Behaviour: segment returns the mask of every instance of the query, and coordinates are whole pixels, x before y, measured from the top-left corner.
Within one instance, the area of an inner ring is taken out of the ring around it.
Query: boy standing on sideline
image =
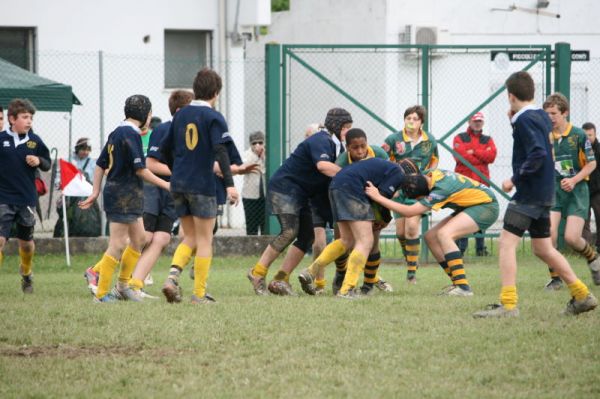
[[[389,135],[382,146],[394,163],[407,158],[413,161],[418,167],[420,171],[436,168],[439,160],[436,140],[422,129],[426,112],[425,108],[419,105],[415,105],[406,109],[404,113],[404,128],[399,132]],[[405,217],[395,212],[396,235],[399,241],[407,263],[407,283],[416,284],[416,274],[420,249],[420,224],[421,216]],[[401,194],[393,200],[405,204],[411,204],[416,202],[407,198]]]
[[[553,149],[555,170],[555,201],[551,211],[551,233],[553,245],[557,247],[559,226],[562,218],[566,218],[564,235],[565,241],[573,250],[585,258],[592,273],[600,273],[600,259],[596,251],[582,236],[583,228],[589,213],[589,190],[587,182],[589,176],[596,167],[596,162],[591,145],[584,131],[572,125],[567,118],[569,114],[569,103],[566,97],[560,93],[554,93],[547,98],[542,107],[551,120],[553,129],[549,137]],[[562,281],[555,271],[549,266],[551,280],[544,286],[548,290],[559,290],[562,286]]]
[[[489,180],[490,176],[488,165],[494,162],[497,154],[496,146],[490,135],[483,134],[484,120],[484,116],[482,112],[477,112],[472,116],[468,122],[469,126],[466,131],[455,136],[453,142],[453,149],[474,167]],[[459,159],[455,157],[456,163],[455,172],[472,179],[486,186],[490,186],[487,182],[472,170]],[[484,237],[476,237],[476,256],[487,256],[488,254],[485,244]],[[456,241],[458,246],[463,255],[466,251],[468,246],[468,237],[464,237]]]
[[[206,293],[206,285],[212,260],[213,230],[217,216],[216,179],[213,169],[216,160],[219,164],[230,203],[238,204],[238,194],[234,186],[228,153],[224,142],[230,137],[227,124],[223,116],[214,108],[222,88],[222,78],[214,71],[206,67],[198,72],[194,80],[193,87],[195,100],[175,114],[168,132],[161,144],[161,151],[171,171],[171,190],[177,214],[180,218],[185,234],[173,256],[168,277],[163,286],[162,291],[169,303],[181,302],[182,296],[179,280],[182,269],[191,258],[195,249],[194,268],[194,288],[191,300],[192,304],[209,304],[215,302],[214,298]]]
[[[130,278],[140,256],[145,243],[144,229],[142,220],[143,202],[143,180],[169,190],[169,183],[156,176],[145,167],[145,162],[140,134],[142,128],[148,124],[151,116],[151,101],[144,95],[134,95],[127,98],[124,107],[125,119],[110,135],[97,161],[94,173],[92,194],[78,205],[83,209],[87,209],[93,204],[99,195],[102,182],[106,172],[106,182],[103,192],[103,202],[110,229],[108,248],[94,269],[99,271],[98,285],[95,297],[96,302],[110,302],[118,298],[127,298]],[[121,266],[118,281],[112,295],[109,295],[109,290],[115,270],[120,260]]]
[[[33,237],[35,222],[35,210],[37,202],[37,194],[35,184],[35,174],[38,168],[43,171],[49,170],[51,163],[48,149],[40,137],[31,130],[33,116],[36,110],[30,101],[21,99],[15,99],[10,102],[7,111],[9,127],[0,133],[0,170],[4,171],[0,176],[0,265],[2,261],[2,251],[9,238],[12,225],[16,223],[16,237],[18,242],[20,261],[21,287],[24,294],[33,294],[33,284],[32,263],[35,247]]]
[[[517,266],[516,251],[526,230],[530,232],[532,249],[539,258],[555,270],[566,283],[572,296],[563,314],[575,315],[592,310],[598,305],[598,301],[589,291],[588,287],[578,279],[563,255],[553,246],[550,233],[550,209],[553,203],[555,179],[551,145],[548,136],[552,130],[552,123],[546,112],[534,105],[534,81],[527,72],[521,71],[511,74],[505,84],[507,89],[510,108],[508,113],[513,129],[512,177],[502,182],[502,189],[507,193],[517,188],[505,212],[503,229],[500,236],[499,247],[499,263],[501,282],[500,304],[489,305],[486,309],[472,314],[476,318],[515,317],[519,315],[516,281]]]
[[[598,166],[598,162],[600,162],[600,143],[597,138],[596,133],[596,128],[594,124],[590,122],[586,122],[581,126],[591,144],[597,164],[596,169],[590,174],[588,183],[590,195],[590,211],[593,210],[595,218],[596,229],[595,246],[596,252],[600,251],[600,169]],[[583,236],[588,242],[592,243],[592,234],[590,230],[590,220],[591,213],[588,211],[588,218],[585,224]],[[600,285],[600,272],[592,273],[595,285]]]

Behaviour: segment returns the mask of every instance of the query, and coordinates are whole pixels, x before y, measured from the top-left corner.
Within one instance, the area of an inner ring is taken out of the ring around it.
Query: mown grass
[[[216,397],[220,398],[313,397],[481,398],[600,397],[600,315],[598,311],[568,319],[559,314],[568,299],[568,292],[547,293],[541,289],[548,278],[545,266],[527,255],[521,256],[519,274],[520,318],[508,320],[473,320],[470,314],[497,300],[499,285],[496,258],[471,258],[466,270],[477,296],[471,298],[448,298],[435,295],[448,282],[438,266],[423,267],[418,271],[419,284],[410,287],[404,283],[405,267],[384,264],[381,274],[396,287],[394,293],[349,302],[330,297],[255,297],[244,274],[256,258],[215,258],[208,289],[219,300],[217,306],[170,305],[162,300],[143,303],[93,304],[82,277],[83,268],[95,261],[97,256],[75,256],[73,269],[66,268],[62,256],[38,255],[35,259],[35,295],[24,297],[20,290],[17,257],[7,257],[0,271],[0,398],[47,397]],[[157,284],[148,290],[158,295],[170,259],[164,257],[153,273]],[[589,274],[582,259],[571,259],[582,280],[591,285]],[[192,282],[185,276],[183,285],[186,301],[191,291]],[[291,281],[299,290],[295,275]],[[598,287],[591,287],[598,297]]]

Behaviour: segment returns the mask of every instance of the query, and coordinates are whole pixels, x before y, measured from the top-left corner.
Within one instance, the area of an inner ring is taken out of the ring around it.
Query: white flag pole
[[[71,267],[70,256],[69,246],[68,233],[68,227],[66,211],[66,198],[67,198],[63,193],[62,198],[62,208],[63,220],[64,236],[65,244],[66,258],[66,262],[68,267]]]

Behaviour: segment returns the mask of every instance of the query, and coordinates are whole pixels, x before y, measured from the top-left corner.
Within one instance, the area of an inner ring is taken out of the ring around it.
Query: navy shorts
[[[371,221],[375,220],[373,209],[368,199],[355,196],[354,194],[338,189],[330,189],[329,195],[333,217],[335,222],[342,221]]]
[[[550,206],[539,206],[518,204],[514,202],[510,202],[505,212],[503,229],[522,238],[525,231],[529,231],[531,238],[547,238],[551,236],[550,227]]]
[[[0,237],[9,238],[13,223],[16,223],[16,238],[26,241],[30,241],[33,239],[33,235],[35,223],[35,206],[17,205],[0,204]]]
[[[325,228],[328,226],[333,229],[333,217],[330,202],[328,196],[316,196],[310,200],[310,206],[312,217],[313,226],[316,228],[318,227]]]
[[[144,186],[144,214],[149,214],[157,216],[165,215],[167,217],[173,220],[173,221],[177,219],[174,202],[170,192],[153,185],[145,183]]]
[[[126,224],[131,224],[136,222],[136,220],[143,216],[139,213],[126,213],[110,212],[106,212],[108,222]]]
[[[200,194],[188,193],[172,193],[175,206],[175,210],[178,217],[191,216],[207,219],[216,218],[217,212],[217,202],[215,196],[208,196]]]
[[[308,206],[308,201],[307,199],[297,195],[280,193],[281,192],[268,191],[268,198],[271,211],[272,214],[277,215],[285,214],[300,215],[300,211],[303,207]]]

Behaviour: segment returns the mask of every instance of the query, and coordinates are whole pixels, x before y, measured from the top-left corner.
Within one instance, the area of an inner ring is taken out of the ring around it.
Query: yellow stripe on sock
[[[551,268],[548,268],[550,276],[554,279],[559,277],[559,274]]]
[[[194,294],[197,298],[201,298],[205,296],[206,292],[206,285],[209,273],[212,257],[194,257],[194,276],[195,274],[194,283]]]
[[[589,294],[589,290],[587,286],[580,280],[579,279],[574,282],[575,283],[569,284],[567,285],[569,289],[572,296],[573,297],[578,301],[585,299]]]
[[[504,308],[508,310],[512,310],[517,306],[518,298],[516,286],[502,286],[500,296],[500,301]]]
[[[141,255],[141,253],[135,250],[128,245],[121,256],[121,267],[118,280],[122,283],[128,284],[137,263]]]
[[[19,248],[19,253],[21,264],[21,274],[25,276],[30,275],[32,271],[32,263],[34,252],[32,251],[24,251],[20,246]]]
[[[144,287],[144,283],[143,281],[139,279],[131,278],[129,282],[129,285],[132,289],[136,290],[140,290]]]
[[[593,261],[598,256],[594,248],[588,243],[587,243],[581,251],[576,251],[578,252],[589,262]]]
[[[180,243],[177,247],[173,256],[171,263],[171,265],[178,266],[182,271],[192,258],[193,249],[184,243]]]
[[[252,270],[252,275],[255,277],[266,277],[266,276],[268,272],[268,268],[263,265],[259,263],[256,263]]]
[[[315,281],[315,286],[320,289],[324,289],[326,285],[326,279],[318,279],[316,280]]]
[[[101,298],[106,295],[109,291],[112,281],[112,277],[117,266],[119,261],[113,257],[105,253],[101,259],[96,265],[94,269],[98,268],[99,272],[98,288],[96,295],[97,298]]]

